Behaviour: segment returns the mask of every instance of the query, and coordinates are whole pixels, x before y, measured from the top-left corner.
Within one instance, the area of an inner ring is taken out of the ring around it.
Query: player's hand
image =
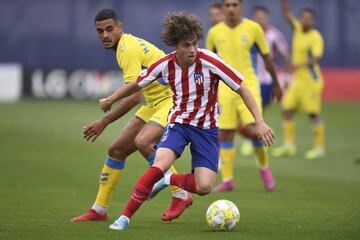
[[[99,102],[100,108],[105,112],[109,111],[111,109],[112,103],[109,98],[102,98],[104,99],[100,99]]]
[[[89,141],[94,142],[97,138],[101,134],[108,124],[104,121],[103,120],[100,120],[96,121],[87,126],[84,126],[84,136],[83,136],[86,141]]]
[[[271,146],[274,142],[274,138],[275,138],[273,133],[268,125],[263,121],[255,124],[256,130],[256,136],[260,139],[264,141],[265,146]]]
[[[283,92],[280,85],[274,85],[273,90],[273,98],[277,100],[279,102],[281,101],[283,94]]]

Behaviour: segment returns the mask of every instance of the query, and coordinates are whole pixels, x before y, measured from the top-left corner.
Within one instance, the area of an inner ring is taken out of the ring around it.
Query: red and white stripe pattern
[[[143,71],[140,75],[137,80],[138,85],[143,88],[161,76],[165,82],[169,84],[173,94],[173,105],[168,116],[168,123],[179,123],[205,129],[214,128],[218,126],[218,109],[217,100],[218,84],[220,79],[226,83],[231,88],[235,91],[239,88],[244,78],[241,74],[225,63],[215,54],[205,49],[199,49],[194,62],[189,68],[181,68],[176,62],[175,52],[171,53],[160,59]]]
[[[289,48],[287,43],[282,33],[276,28],[272,26],[269,26],[265,31],[265,37],[269,46],[270,50],[270,57],[274,64],[278,56],[278,55],[285,56],[283,55],[288,54]],[[271,84],[272,80],[271,76],[267,71],[265,65],[261,56],[257,56],[257,75],[259,79],[262,84]]]

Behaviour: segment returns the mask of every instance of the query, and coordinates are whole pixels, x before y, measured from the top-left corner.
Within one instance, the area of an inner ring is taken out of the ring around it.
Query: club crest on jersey
[[[194,79],[195,83],[200,85],[201,84],[204,82],[204,76],[202,72],[195,72],[194,75]]]
[[[143,69],[140,73],[140,77],[144,77],[147,73],[147,69]]]
[[[244,44],[245,45],[246,44],[248,39],[246,34],[243,34],[241,40],[243,45]]]

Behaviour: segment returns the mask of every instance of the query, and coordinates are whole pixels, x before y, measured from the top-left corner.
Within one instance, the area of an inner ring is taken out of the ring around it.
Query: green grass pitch
[[[146,202],[133,219],[129,229],[123,232],[109,231],[108,226],[122,211],[137,178],[148,168],[145,161],[137,152],[129,157],[126,166],[126,170],[114,195],[109,213],[110,222],[69,223],[69,219],[84,212],[92,205],[97,191],[99,175],[109,145],[129,119],[130,115],[111,125],[95,143],[91,144],[82,139],[82,127],[102,116],[96,102],[52,101],[36,101],[32,100],[13,104],[0,104],[0,239],[154,239],[207,239],[335,239],[360,239],[360,108],[359,104],[325,104],[323,113],[326,124],[326,157],[315,161],[305,161],[302,153],[312,145],[310,125],[304,113],[297,116],[297,132],[298,156],[291,159],[271,159],[270,163],[277,181],[277,188],[272,194],[264,191],[253,157],[237,157],[235,170],[237,189],[234,193],[215,193],[202,197],[195,196],[193,206],[184,212],[181,218],[171,222],[161,222],[160,217],[170,200],[170,190],[165,190],[151,202]],[[232,201],[239,207],[242,219],[234,232],[212,232],[206,224],[205,212],[210,203],[219,199],[227,199]],[[276,145],[280,143],[281,120],[279,106],[273,106],[266,113],[266,118],[278,137]],[[188,172],[190,168],[190,156],[186,150],[184,156],[175,163],[180,172]],[[240,144],[239,138],[236,144]]]

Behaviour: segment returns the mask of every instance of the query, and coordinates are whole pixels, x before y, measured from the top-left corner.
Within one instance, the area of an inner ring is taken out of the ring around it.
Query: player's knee
[[[121,148],[116,145],[111,145],[108,150],[108,156],[109,156],[116,159],[123,159],[127,157],[125,155],[124,157],[124,153],[121,149]]]
[[[289,110],[285,110],[284,112],[283,110],[283,118],[286,120],[291,120],[293,117],[293,111]]]
[[[210,183],[201,183],[203,184],[198,184],[196,188],[197,192],[197,194],[202,196],[207,194],[211,192],[213,187],[214,186]]]
[[[234,140],[235,136],[235,130],[220,130],[219,135],[219,139],[221,142],[225,141],[229,142]]]
[[[148,150],[150,145],[151,147],[151,143],[146,139],[140,136],[137,136],[135,139],[135,145],[137,149],[141,152],[142,152],[142,153],[147,151],[147,148]]]

